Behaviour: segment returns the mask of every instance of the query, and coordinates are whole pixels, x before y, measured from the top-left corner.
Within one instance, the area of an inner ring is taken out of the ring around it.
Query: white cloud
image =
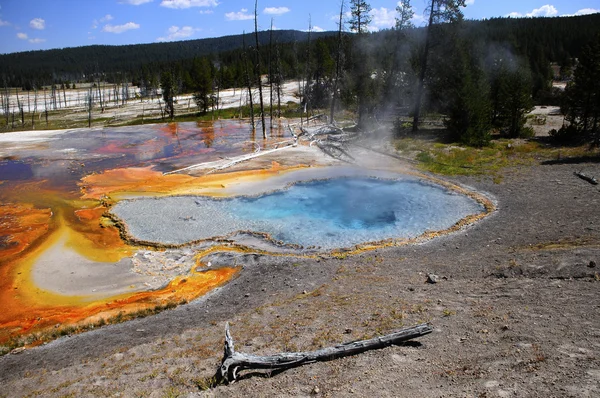
[[[313,32],[325,32],[325,29],[322,28],[318,26],[313,26],[312,29]]]
[[[112,25],[108,24],[103,27],[102,31],[105,32],[119,34],[129,30],[135,29],[139,29],[140,25],[136,23],[132,22],[128,22],[128,23],[121,25]]]
[[[172,41],[187,38],[193,35],[198,29],[188,26],[179,27],[177,26],[172,26],[167,31],[168,35],[164,37],[160,37],[155,40],[158,41]]]
[[[114,18],[112,15],[108,14],[98,20],[94,20],[92,25],[92,29],[96,29],[97,28],[99,24],[107,22],[113,20]]]
[[[584,9],[578,10],[574,15],[578,16],[581,15],[587,15],[591,14],[600,13],[600,9],[586,8]]]
[[[204,15],[212,14],[215,12],[212,10],[201,10],[200,9],[199,14]]]
[[[119,0],[118,2],[121,4],[127,4],[136,6],[151,2],[154,0]]]
[[[160,6],[173,9],[185,9],[193,7],[215,7],[219,5],[218,0],[162,0]]]
[[[11,24],[10,22],[2,20],[1,18],[0,21],[0,26],[10,26]]]
[[[30,25],[31,28],[41,30],[45,29],[45,20],[41,18],[36,18],[32,20],[31,20],[29,25]]]
[[[475,3],[475,0],[466,0],[465,3],[467,6],[472,5]]]
[[[26,40],[28,39],[28,35],[25,33],[20,32],[16,34],[17,38],[18,38],[22,40]]]
[[[230,12],[225,14],[225,18],[229,21],[236,21],[249,20],[254,19],[254,15],[252,14],[248,14],[248,9],[242,8],[241,11],[237,12]]]
[[[46,39],[40,38],[33,38],[28,40],[31,44],[32,43],[36,44],[46,42]]]
[[[396,11],[382,7],[378,9],[372,9],[370,15],[372,19],[369,28],[372,31],[376,31],[382,29],[390,28],[395,25]]]
[[[534,9],[531,13],[527,13],[526,16],[529,17],[550,17],[558,15],[558,10],[552,5],[545,5],[537,9]]]
[[[552,5],[545,5],[541,7],[523,15],[523,14],[516,12],[512,12],[507,15],[507,17],[515,18],[526,17],[552,17],[558,15],[558,10]]]
[[[264,9],[263,13],[271,15],[282,15],[291,11],[288,7],[268,7]]]

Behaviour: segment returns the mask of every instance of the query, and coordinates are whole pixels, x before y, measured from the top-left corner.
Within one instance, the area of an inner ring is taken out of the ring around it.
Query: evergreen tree
[[[365,36],[368,32],[368,26],[371,22],[371,18],[370,14],[371,9],[370,5],[363,0],[351,0],[351,17],[349,21],[350,29],[358,35],[354,39],[354,53],[352,59],[352,66],[355,94],[357,98],[358,106],[358,128],[365,128],[368,116],[369,108],[369,102],[372,98],[372,93],[371,64],[369,61],[369,55],[366,50],[366,41]]]
[[[192,72],[192,77],[194,89],[194,100],[197,106],[202,112],[206,113],[210,105],[210,96],[212,92],[212,78],[210,61],[206,58],[203,58],[195,60]]]
[[[415,101],[412,131],[417,131],[420,117],[425,80],[427,74],[429,57],[433,42],[433,37],[436,25],[444,23],[454,23],[462,21],[463,16],[461,7],[466,7],[465,0],[431,0],[428,10],[429,14],[428,23],[426,30],[425,44],[423,50],[420,61],[419,70],[419,77]]]
[[[444,80],[446,105],[445,110],[447,117],[445,124],[449,131],[453,134],[454,138],[465,144],[475,146],[483,146],[488,144],[491,138],[491,116],[489,94],[489,87],[483,71],[479,65],[479,58],[474,53],[474,48],[463,41],[459,42],[453,50],[453,59],[449,60],[449,66],[446,70],[447,74]]]
[[[573,80],[567,86],[565,93],[565,102],[562,109],[571,127],[566,131],[582,137],[595,145],[600,145],[600,34],[598,34],[595,39],[585,46],[579,59],[579,62],[573,74]]]
[[[161,86],[163,99],[165,103],[165,110],[169,115],[170,119],[173,120],[174,118],[174,98],[177,94],[177,90],[176,83],[173,70],[169,69],[165,69],[161,75]]]
[[[367,2],[363,0],[350,0],[351,10],[351,17],[349,22],[351,31],[356,33],[359,35],[366,33],[368,33],[368,26],[371,22],[372,18],[370,15],[371,10],[371,6]]]
[[[530,131],[524,127],[526,120],[526,114],[533,110],[531,72],[525,67],[522,66],[503,74],[500,84],[498,121],[500,126],[506,129],[508,136],[513,138],[526,136],[530,135]]]

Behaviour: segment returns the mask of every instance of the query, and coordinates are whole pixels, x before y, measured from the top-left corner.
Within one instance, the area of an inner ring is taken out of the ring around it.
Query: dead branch
[[[309,352],[287,352],[269,356],[260,356],[236,352],[234,347],[234,343],[227,322],[225,330],[224,356],[220,367],[215,376],[215,384],[226,383],[232,383],[239,379],[241,371],[253,369],[260,370],[276,370],[280,371],[319,361],[328,361],[365,352],[371,350],[378,349],[410,340],[431,333],[434,329],[428,324],[422,324],[414,327],[403,329],[394,333],[370,339],[346,343]]]
[[[589,176],[581,172],[574,172],[575,175],[580,178],[594,185],[598,185],[598,182],[596,178],[591,176]]]

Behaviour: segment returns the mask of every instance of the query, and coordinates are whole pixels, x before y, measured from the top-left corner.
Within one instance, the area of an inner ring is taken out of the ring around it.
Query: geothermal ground
[[[222,249],[208,253],[201,261],[210,263],[213,270],[242,267],[233,280],[202,297],[159,314],[66,337],[38,347],[21,349],[0,358],[0,396],[212,396],[235,397],[258,396],[330,396],[459,397],[558,396],[591,397],[600,395],[600,302],[597,295],[600,284],[600,189],[572,175],[582,169],[589,175],[600,176],[599,162],[563,159],[504,168],[494,178],[487,176],[442,178],[492,199],[497,208],[490,216],[458,231],[417,244],[382,248],[355,254],[343,252],[312,257],[271,255],[259,250],[240,253]],[[384,334],[423,322],[430,322],[436,331],[412,343],[327,362],[307,365],[265,378],[254,375],[228,386],[220,386],[204,391],[221,361],[225,322],[230,323],[237,350],[263,356],[284,351],[304,351]],[[340,165],[311,146],[298,146],[234,166],[226,171],[265,170],[277,161],[278,167]],[[360,147],[350,149],[359,166],[411,172],[414,164]],[[183,248],[162,252],[174,264],[189,253]],[[140,248],[134,261],[153,256]],[[425,283],[430,272],[438,276],[436,284]],[[90,186],[100,189],[103,184],[90,182]],[[176,187],[190,183],[181,179]],[[101,194],[92,190],[87,195]]]

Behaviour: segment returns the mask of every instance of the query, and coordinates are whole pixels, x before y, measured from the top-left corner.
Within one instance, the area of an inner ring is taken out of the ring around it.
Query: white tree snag
[[[252,369],[259,370],[283,370],[319,361],[328,361],[365,352],[369,350],[379,349],[410,340],[431,333],[434,329],[428,324],[423,324],[401,330],[387,335],[365,340],[351,342],[308,352],[287,352],[269,356],[259,356],[237,352],[234,348],[234,344],[227,322],[225,330],[224,356],[220,367],[215,376],[217,384],[235,382],[240,376],[241,371]]]

